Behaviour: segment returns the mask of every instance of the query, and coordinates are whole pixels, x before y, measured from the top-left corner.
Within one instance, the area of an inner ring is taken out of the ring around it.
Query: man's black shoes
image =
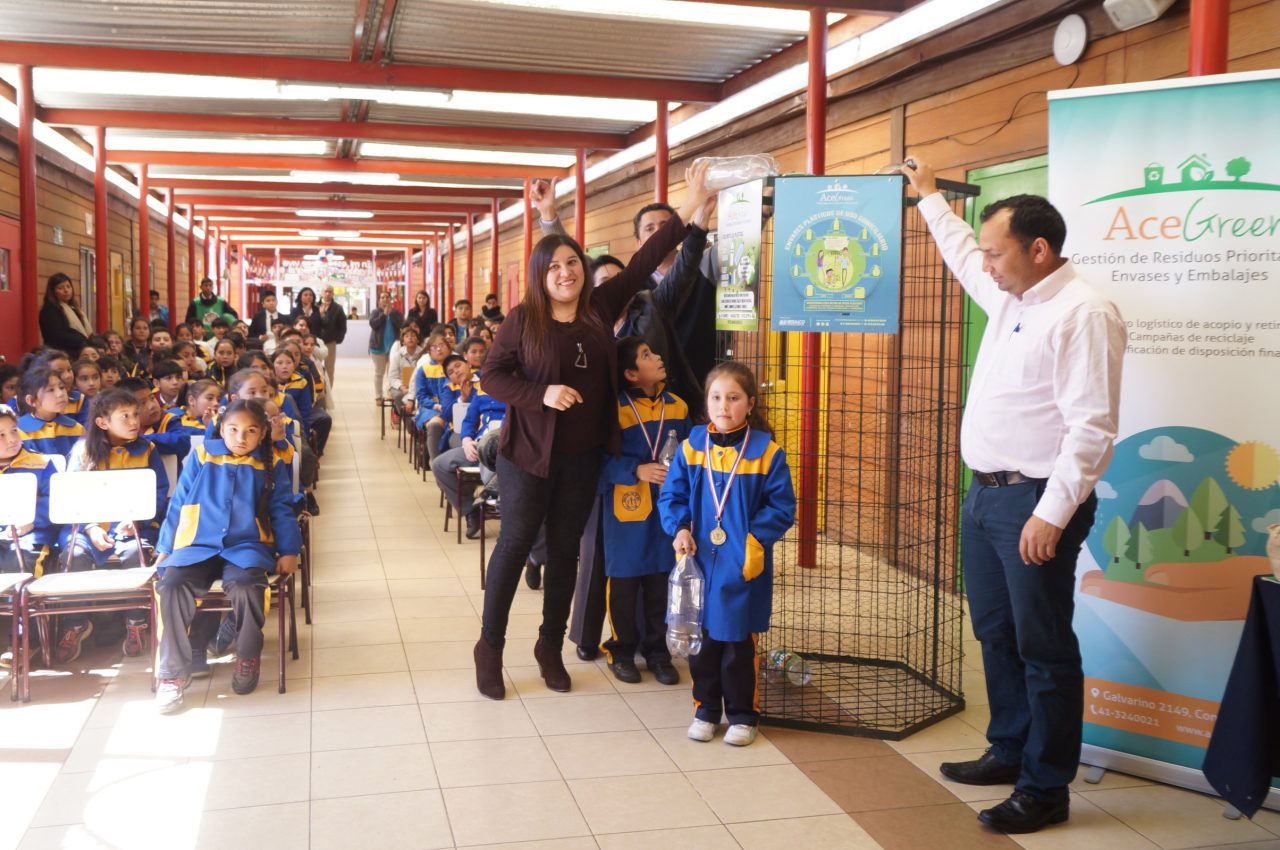
[[[467,539],[472,540],[477,539],[480,534],[482,525],[481,516],[481,505],[476,505],[471,511],[466,514],[466,530],[465,535]]]
[[[940,771],[947,779],[964,784],[986,786],[984,785],[1012,784],[1018,780],[1021,765],[1001,763],[989,749],[980,759],[966,762],[947,762],[940,765]]]
[[[621,682],[631,684],[638,683],[642,680],[639,671],[633,659],[620,657],[616,657],[608,666],[613,675]]]
[[[981,811],[978,816],[980,821],[991,828],[1003,833],[1019,834],[1036,832],[1046,826],[1066,821],[1069,816],[1069,797],[1057,802],[1042,801],[1023,792],[1015,791],[1007,800],[992,808]]]

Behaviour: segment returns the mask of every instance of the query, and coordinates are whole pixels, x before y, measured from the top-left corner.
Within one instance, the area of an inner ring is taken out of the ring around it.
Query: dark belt
[[[1027,483],[1040,483],[1048,479],[1031,478],[1014,471],[988,473],[973,471],[973,479],[980,484],[987,487],[996,487],[1009,486]]]

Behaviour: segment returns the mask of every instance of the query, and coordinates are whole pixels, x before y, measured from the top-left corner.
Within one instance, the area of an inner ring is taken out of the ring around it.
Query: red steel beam
[[[668,78],[634,78],[615,76],[542,72],[523,69],[517,74],[509,70],[395,63],[362,63],[340,60],[169,50],[161,50],[13,41],[0,41],[0,63],[51,67],[235,77],[333,85],[463,90],[598,97],[616,97],[624,91],[627,97],[652,100],[664,98],[684,102],[714,102],[720,99],[720,84]]]
[[[802,334],[800,452],[798,522],[798,565],[811,569],[817,565],[818,503],[820,424],[821,337],[816,333]],[[810,11],[808,46],[809,71],[806,108],[806,139],[808,172],[814,175],[825,174],[827,103],[827,78],[826,67],[827,37],[826,8],[818,7]]]
[[[576,150],[575,181],[575,237],[580,246],[584,244],[585,238],[586,204],[586,180],[585,176],[586,166],[586,153],[584,148],[580,147]]]
[[[139,201],[139,215],[138,234],[139,254],[138,267],[135,271],[135,278],[138,282],[138,308],[139,314],[150,319],[150,298],[149,294],[152,282],[150,276],[150,215],[148,204],[150,189],[148,177],[148,168],[144,163],[138,171]]]
[[[454,252],[455,240],[455,226],[451,223],[448,230],[447,242],[448,250],[448,259],[446,267],[446,274],[448,294],[448,303],[441,306],[453,311],[453,303],[456,299],[455,274],[455,256]],[[443,308],[440,312],[442,320],[444,316]],[[454,318],[451,311],[450,319]]]
[[[335,182],[312,183],[288,182],[277,182],[261,180],[225,180],[158,176],[151,179],[151,186],[190,190],[206,190],[264,192],[276,197],[298,193],[309,193],[346,196],[357,194],[366,195],[457,197],[478,197],[519,198],[523,195],[519,188],[482,188],[472,189],[459,186],[436,187],[369,185]]]
[[[187,236],[188,291],[189,301],[195,300],[197,294],[195,252],[195,227],[196,209],[194,205],[188,205],[188,218],[189,224]]]
[[[1189,76],[1199,76],[1225,73],[1227,69],[1227,52],[1229,36],[1230,0],[1192,0],[1190,18]]]
[[[95,301],[96,327],[99,333],[105,332],[110,325],[109,306],[110,278],[108,227],[108,193],[106,179],[106,145],[104,128],[97,128],[95,135],[94,214],[95,260]]]
[[[432,268],[433,294],[433,302],[437,310],[438,318],[443,316],[442,300],[443,296],[443,284],[441,260],[441,235],[437,233],[433,238]]]
[[[464,283],[466,300],[473,302],[474,292],[474,214],[468,214],[466,221],[466,274]]]
[[[224,222],[228,220],[290,221],[302,225],[327,221],[390,223],[396,223],[409,225],[420,223],[422,219],[440,220],[461,219],[465,213],[420,211],[420,214],[409,214],[376,213],[371,217],[357,217],[346,214],[351,211],[338,210],[326,211],[333,213],[324,217],[301,217],[289,210],[268,210],[224,208],[210,211],[210,218]]]
[[[922,0],[834,0],[826,4],[826,9],[833,12],[840,12],[853,15],[860,14],[899,14]],[[706,0],[707,3],[758,6],[776,8],[802,10],[813,10],[813,4],[804,0]]]
[[[167,190],[166,219],[167,247],[167,295],[169,311],[169,325],[171,333],[176,332],[177,316],[176,244],[176,236],[174,190]]]
[[[656,149],[655,156],[655,193],[654,197],[656,202],[666,203],[668,198],[669,138],[669,102],[661,99],[657,104],[657,116],[655,126]]]
[[[523,215],[523,248],[522,277],[527,278],[529,262],[532,250],[532,223],[531,180],[527,179],[524,182]],[[526,287],[532,285],[526,278]]]
[[[203,153],[162,151],[138,151],[120,150],[111,152],[111,162],[172,166],[335,171],[361,173],[376,173],[393,172],[403,174],[478,177],[523,177],[530,174],[545,177],[558,177],[567,175],[567,170],[547,167],[473,163],[461,163],[423,160],[372,159],[350,160],[323,157],[252,154]]]
[[[41,341],[38,318],[41,297],[38,291],[38,220],[36,159],[37,145],[34,133],[34,123],[37,109],[34,95],[32,67],[25,65],[18,69],[18,108],[19,114],[18,145],[20,254],[21,272],[22,350],[34,349]]]
[[[499,207],[498,198],[493,198],[491,204],[490,218],[491,224],[491,264],[489,286],[489,294],[497,294],[499,287],[499,275],[498,271],[499,259],[500,228],[498,219],[499,213]]]
[[[217,195],[188,195],[184,193],[182,199],[184,203],[198,204],[203,208],[233,207],[242,208],[264,207],[283,208],[349,210],[361,210],[391,212],[424,212],[480,213],[488,210],[488,204],[471,204],[448,202],[419,203],[402,201],[329,199],[325,198],[260,197]]]
[[[315,138],[337,137],[372,141],[468,145],[472,147],[515,145],[526,147],[570,148],[583,145],[593,149],[620,149],[625,147],[625,136],[619,134],[494,127],[459,126],[372,122],[359,124],[334,120],[294,119],[265,116],[214,115],[117,110],[45,108],[38,114],[41,121],[54,126],[79,127],[103,127],[221,134],[226,133]]]

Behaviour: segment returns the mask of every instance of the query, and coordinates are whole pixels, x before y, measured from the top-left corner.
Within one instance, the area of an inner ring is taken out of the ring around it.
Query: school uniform
[[[208,368],[207,377],[220,385],[224,390],[229,379],[236,371],[234,364],[229,367],[225,367],[215,362]]]
[[[664,532],[673,536],[683,527],[691,530],[697,547],[696,558],[704,574],[703,641],[701,652],[690,660],[697,719],[718,724],[723,712],[730,724],[759,725],[757,634],[768,630],[772,603],[772,547],[795,522],[796,500],[784,452],[767,434],[742,428],[725,434],[708,425],[693,428],[674,460],[658,501]],[[727,537],[718,547],[711,539],[717,520],[709,478],[725,506],[719,522]],[[738,468],[729,491],[724,491],[736,462]]]
[[[439,392],[440,415],[445,424],[443,433],[437,449],[442,452],[460,446],[462,435],[455,432],[454,425],[454,406],[462,400],[461,386],[446,380]],[[471,401],[474,401],[479,385],[479,377],[478,373],[472,373],[468,379],[471,386]]]
[[[153,548],[166,510],[169,482],[159,451],[144,435],[127,444],[111,448],[104,463],[93,470],[151,469],[156,477],[156,500],[153,518],[135,522],[136,536],[117,541],[112,549],[100,550],[91,543],[84,527],[79,529],[75,539],[70,542],[71,570],[84,570],[102,568],[113,556],[117,558],[121,567],[135,566],[140,546],[145,553]],[[73,450],[67,464],[68,471],[86,471],[86,465],[84,454],[85,444],[81,440]],[[102,524],[103,531],[115,539],[120,531],[120,523]]]
[[[414,373],[416,406],[415,427],[420,430],[424,429],[429,461],[434,461],[440,452],[440,447],[449,423],[443,417],[441,395],[443,390],[449,382],[441,364],[435,361],[428,355],[424,355],[419,362],[419,367]],[[432,423],[432,420],[440,416],[440,421]]]
[[[469,493],[465,487],[461,502],[458,501],[456,470],[459,468],[477,463],[466,458],[465,451],[460,440],[468,438],[477,441],[492,428],[499,428],[506,411],[506,403],[484,393],[477,383],[474,387],[471,401],[463,420],[458,446],[441,452],[431,463],[432,471],[443,493],[460,517],[466,517],[474,508],[474,487]],[[486,484],[494,477],[494,473],[482,466],[481,470],[482,482]]]
[[[650,398],[637,388],[625,389],[618,397],[617,414],[621,429],[621,455],[606,456],[601,473],[600,486],[607,606],[611,637],[600,646],[611,664],[616,657],[631,660],[638,648],[650,665],[671,660],[665,642],[666,581],[675,563],[670,535],[663,532],[660,514],[656,507],[661,486],[637,479],[638,466],[653,463],[672,430],[681,441],[690,433],[689,408],[682,399],[660,387],[656,395]],[[638,632],[638,616],[642,616],[645,628],[642,640]],[[643,613],[637,612],[643,596]]]
[[[78,440],[84,436],[84,427],[74,419],[64,414],[56,415],[52,420],[45,420],[27,412],[18,418],[17,426],[25,449],[39,454],[68,456]]]
[[[209,439],[189,456],[179,477],[156,547],[166,557],[156,586],[160,607],[158,677],[184,679],[190,671],[193,650],[201,655],[219,625],[217,615],[196,616],[196,598],[220,578],[238,624],[236,655],[244,660],[261,657],[267,592],[267,573],[274,570],[277,556],[299,554],[301,535],[291,502],[291,476],[288,468],[273,458],[269,469],[258,456],[235,456],[221,439]],[[265,528],[256,515],[257,504],[271,477],[269,502],[270,528]]]
[[[187,455],[190,450],[190,434],[180,427],[181,413],[173,411],[165,411],[158,422],[147,428],[142,435],[152,443],[161,454],[168,454],[175,455],[180,463]]]
[[[64,408],[63,413],[78,422],[83,426],[87,428],[91,399],[77,389],[73,389],[69,391],[67,404]]]
[[[281,390],[286,396],[294,401],[298,414],[297,419],[304,424],[308,432],[314,432],[316,439],[316,454],[322,456],[332,423],[328,414],[314,406],[315,400],[313,385],[303,373],[295,372],[287,383],[281,384]]]
[[[305,358],[300,365],[300,370],[310,386],[312,402],[312,409],[306,424],[308,428],[315,435],[318,454],[323,454],[332,426],[332,419],[329,413],[323,409],[325,388],[323,370],[317,368]]]
[[[45,455],[22,448],[6,468],[0,470],[0,474],[29,474],[37,477],[37,498],[35,516],[32,529],[18,538],[17,546],[21,551],[25,571],[39,577],[52,566],[56,564],[63,528],[50,522],[48,506],[50,478],[58,470],[52,459]],[[11,535],[6,535],[0,542],[0,572],[19,572],[18,554]]]
[[[173,432],[197,436],[204,436],[206,433],[207,425],[203,420],[192,417],[183,412],[178,418]]]

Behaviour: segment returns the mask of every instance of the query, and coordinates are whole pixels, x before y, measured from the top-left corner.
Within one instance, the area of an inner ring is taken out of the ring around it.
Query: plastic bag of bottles
[[[694,556],[688,555],[681,557],[669,575],[668,586],[667,628],[666,643],[672,656],[685,658],[697,655],[702,647],[703,601],[704,576]]]
[[[733,157],[704,157],[696,159],[695,163],[705,160],[710,163],[706,176],[706,181],[709,188],[719,190],[727,188],[754,180],[778,175],[780,171],[776,158],[768,154],[758,154]]]
[[[780,682],[785,681],[795,686],[801,686],[809,684],[813,677],[812,669],[808,662],[796,652],[781,648],[772,650],[765,655],[764,665],[767,678],[771,681]]]

